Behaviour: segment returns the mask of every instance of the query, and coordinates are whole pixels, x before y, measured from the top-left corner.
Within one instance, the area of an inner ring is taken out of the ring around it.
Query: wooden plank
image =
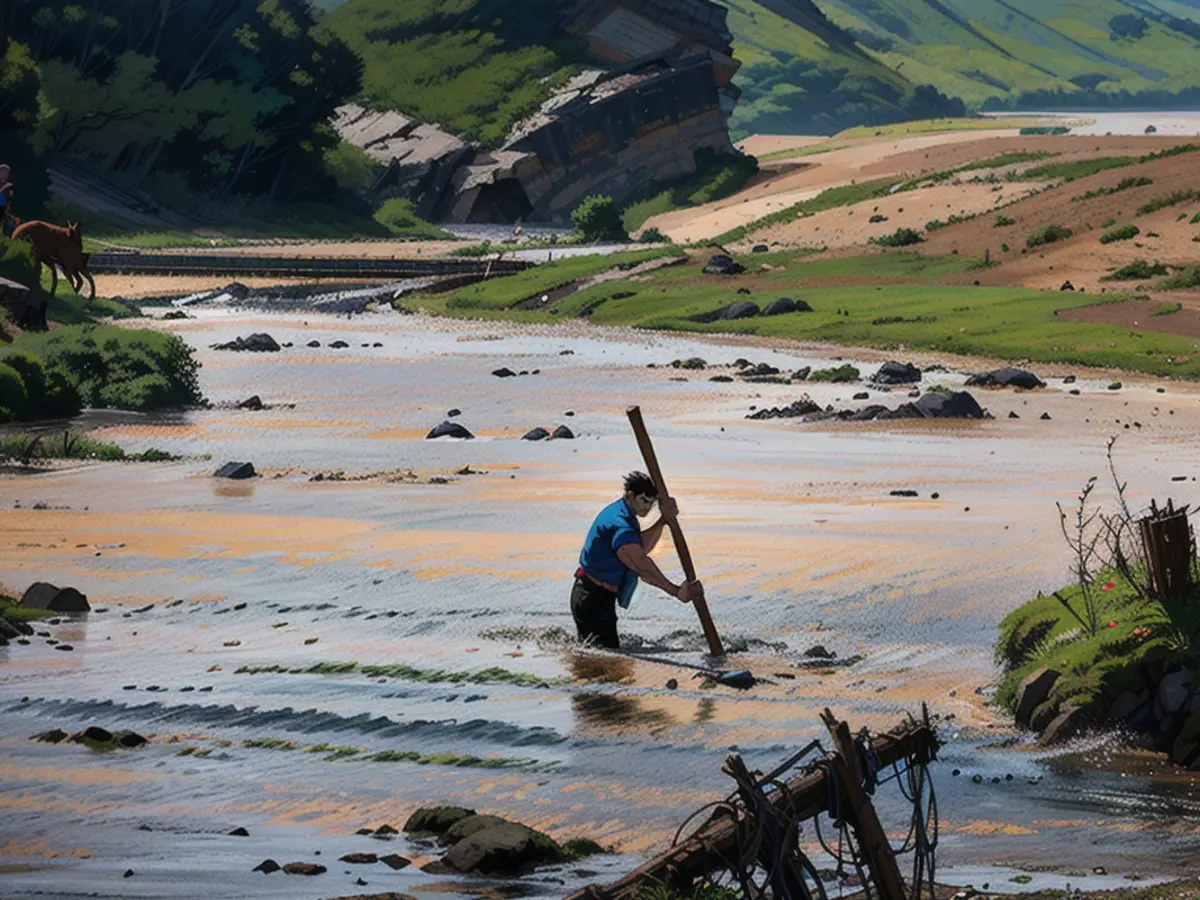
[[[660,501],[666,500],[669,495],[652,443],[645,427],[639,407],[635,406],[627,409],[627,415],[633,428],[638,445],[650,476],[658,490]],[[691,601],[699,617],[710,652],[714,656],[724,656],[724,648],[711,617],[705,597],[698,597]],[[686,578],[690,582],[697,580],[694,563],[681,527],[677,519],[669,524],[674,545]]]
[[[605,886],[590,885],[570,896],[566,900],[635,900],[642,887],[665,884],[687,887],[697,879],[723,867],[740,852],[737,824],[727,815],[716,812],[687,839],[651,859],[615,883]],[[786,782],[786,789],[774,791],[769,797],[772,806],[788,817],[801,820],[812,818],[826,810],[828,795],[825,771],[820,770],[798,775]],[[912,723],[886,734],[876,735],[872,741],[872,748],[882,768],[913,754],[920,760],[933,759],[939,740],[927,720],[922,723]]]

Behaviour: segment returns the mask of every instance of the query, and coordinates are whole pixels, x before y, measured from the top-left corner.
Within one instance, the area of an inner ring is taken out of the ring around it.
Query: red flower
[[[1115,581],[1109,581],[1102,586],[1102,591],[1108,592],[1112,590],[1116,585]]]
[[[1117,628],[1119,623],[1115,620],[1111,620],[1108,624],[1108,628],[1112,629]]]

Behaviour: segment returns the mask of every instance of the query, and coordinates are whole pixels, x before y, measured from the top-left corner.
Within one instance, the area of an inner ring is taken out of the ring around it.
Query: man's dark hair
[[[624,487],[627,492],[631,492],[651,497],[658,497],[658,490],[653,481],[647,474],[639,471],[635,471],[628,474],[624,480]]]

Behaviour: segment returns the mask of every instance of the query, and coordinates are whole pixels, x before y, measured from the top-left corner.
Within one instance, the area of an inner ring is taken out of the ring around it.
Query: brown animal
[[[85,277],[91,286],[91,297],[95,292],[94,284],[87,270],[90,255],[83,252],[81,226],[77,223],[68,221],[67,226],[63,227],[39,220],[22,223],[13,231],[12,238],[25,240],[32,244],[34,259],[39,268],[44,264],[49,268],[52,277],[51,296],[55,292],[57,285],[57,268],[61,268],[75,291],[80,292]]]

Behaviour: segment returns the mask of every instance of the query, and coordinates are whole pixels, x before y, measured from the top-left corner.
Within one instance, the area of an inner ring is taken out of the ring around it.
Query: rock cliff
[[[556,34],[581,62],[574,74],[509,131],[507,138],[494,148],[467,141],[397,112],[374,112],[357,105],[343,106],[332,124],[341,136],[387,168],[371,189],[376,196],[403,195],[416,201],[418,215],[442,222],[510,223],[519,219],[564,224],[582,197],[600,191],[620,200],[638,186],[691,173],[696,169],[695,152],[703,148],[734,154],[726,123],[740,93],[732,80],[738,69],[724,7],[705,0],[558,0]]]

